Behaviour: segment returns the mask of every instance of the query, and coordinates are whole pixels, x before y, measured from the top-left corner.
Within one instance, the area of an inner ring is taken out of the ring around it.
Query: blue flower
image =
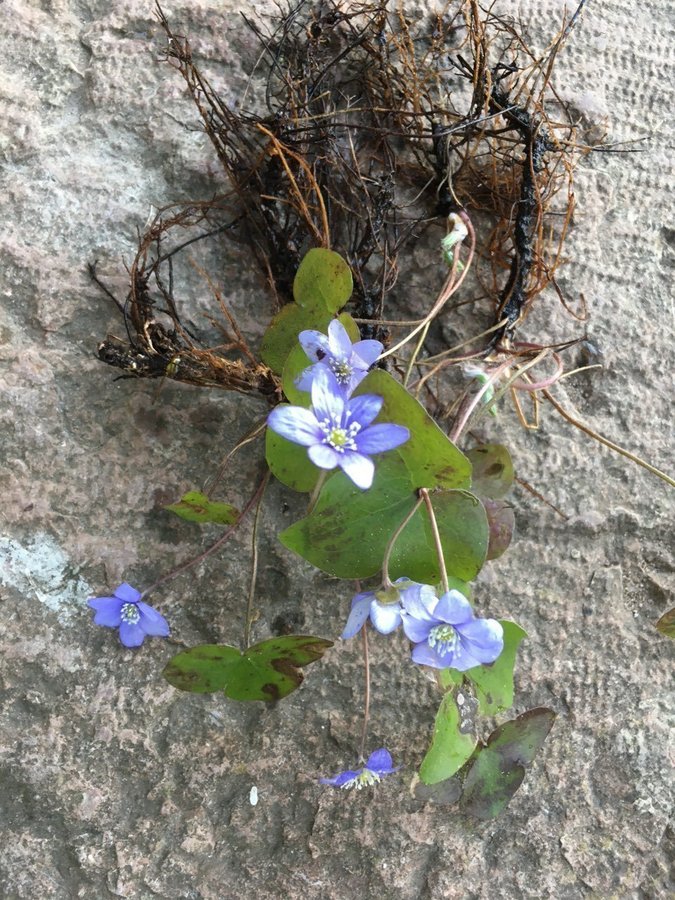
[[[421,590],[430,591],[435,600],[435,593],[432,587],[415,583],[404,577],[400,577],[389,589],[384,589],[359,593],[353,597],[351,611],[341,638],[346,639],[353,637],[363,626],[369,617],[375,630],[383,634],[388,634],[394,631],[402,622],[402,604],[409,593]]]
[[[320,783],[335,787],[348,789],[353,787],[359,790],[366,786],[371,786],[381,781],[382,777],[395,773],[401,767],[394,767],[391,755],[384,747],[371,753],[364,767],[356,770],[348,770],[340,773],[332,778],[321,778]]]
[[[407,636],[415,645],[412,651],[412,658],[415,663],[436,668],[452,668],[462,671],[494,662],[503,650],[503,628],[497,620],[476,618],[467,599],[458,590],[450,590],[438,599],[428,593],[409,594],[404,605],[403,627]]]
[[[316,363],[305,369],[296,380],[298,390],[309,391],[317,372],[326,368],[333,373],[342,391],[349,395],[363,379],[371,366],[384,350],[382,343],[375,340],[363,340],[352,344],[345,327],[335,318],[328,326],[328,336],[316,330],[306,330],[299,333],[299,341],[308,357]]]
[[[381,396],[367,394],[349,399],[341,392],[335,376],[325,367],[316,372],[311,389],[312,405],[310,409],[298,406],[282,405],[275,408],[268,417],[268,426],[288,440],[307,447],[310,460],[321,469],[331,470],[339,466],[359,488],[366,489],[371,486],[374,474],[374,464],[368,455],[393,449],[408,440],[411,432],[403,426],[387,423],[372,425],[384,402]]]
[[[122,583],[114,592],[112,597],[89,598],[88,605],[97,611],[94,620],[95,624],[110,627],[119,627],[119,635],[122,644],[127,647],[139,647],[147,636],[169,636],[169,624],[162,615],[141,600],[141,593],[127,583]]]

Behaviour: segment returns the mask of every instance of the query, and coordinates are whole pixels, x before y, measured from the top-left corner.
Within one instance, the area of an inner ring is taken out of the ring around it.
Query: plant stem
[[[315,506],[322,488],[328,476],[328,470],[321,470],[316,484],[311,493],[306,514],[307,516],[311,513]]]
[[[160,585],[176,577],[188,569],[204,560],[226,542],[239,526],[244,518],[255,504],[264,491],[271,473],[267,470],[256,490],[245,506],[236,522],[226,530],[217,541],[199,555],[188,560],[161,577],[141,594],[143,600]]]
[[[252,543],[251,572],[250,583],[247,601],[244,636],[244,649],[247,649],[250,643],[250,638],[252,623],[252,610],[258,566],[258,549],[257,540],[258,526],[263,497],[265,488],[269,479],[270,472],[268,471],[266,480],[263,489],[260,493],[256,507],[252,530]]]
[[[382,567],[382,582],[385,589],[391,587],[392,583],[389,577],[389,564],[394,545],[407,525],[419,508],[423,501],[419,496],[416,503],[397,528],[390,540],[385,550]]]
[[[444,593],[448,592],[449,586],[447,573],[440,536],[436,519],[428,489],[423,488],[418,492],[426,506],[429,517],[438,558],[441,577],[441,581]]]
[[[362,639],[364,666],[364,679],[365,683],[364,696],[364,713],[359,756],[360,762],[365,762],[365,749],[369,717],[370,695],[370,669],[369,660],[368,637],[367,630],[368,624],[366,621],[362,629]]]
[[[548,390],[543,390],[544,397],[549,401],[562,417],[593,439],[613,450],[660,478],[672,487],[675,487],[675,479],[674,479],[651,464],[596,432],[580,421],[568,413],[552,396]]]
[[[468,215],[463,211],[459,214],[466,225],[469,233],[470,244],[467,258],[462,273],[457,278],[457,271],[461,244],[456,245],[453,258],[453,264],[450,272],[438,297],[430,311],[420,323],[400,341],[380,355],[379,360],[395,353],[415,336],[438,315],[451,296],[457,291],[468,274],[474,255],[476,243],[476,235]]]

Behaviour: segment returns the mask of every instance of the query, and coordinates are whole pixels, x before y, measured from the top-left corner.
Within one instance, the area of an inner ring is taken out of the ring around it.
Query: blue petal
[[[462,642],[461,638],[447,654],[438,654],[441,661],[441,668],[450,667],[462,672],[475,667],[481,664],[472,651],[471,644]]]
[[[299,333],[298,339],[304,351],[308,357],[316,362],[318,362],[330,353],[329,342],[327,336],[320,332],[315,330],[304,330]]]
[[[319,778],[320,783],[330,785],[336,787],[341,787],[348,782],[356,779],[363,772],[363,768],[358,770],[348,770],[337,775],[332,778]]]
[[[341,424],[345,409],[345,399],[344,394],[335,376],[327,367],[323,366],[318,369],[315,375],[311,391],[312,407],[318,422],[327,419],[331,423]]]
[[[385,775],[390,774],[396,771],[398,767],[393,767],[393,760],[389,752],[385,748],[381,748],[371,753],[364,767],[379,775]]]
[[[399,446],[409,440],[410,432],[406,427],[389,423],[381,423],[369,427],[356,435],[355,442],[359,451],[363,453],[372,454],[386,451]]]
[[[451,590],[442,595],[437,604],[434,611],[436,618],[445,623],[453,625],[459,625],[463,623],[470,622],[473,618],[473,611],[469,602],[463,594],[456,590]]]
[[[347,476],[353,481],[356,486],[362,489],[368,489],[372,484],[374,473],[374,463],[367,457],[352,451],[340,455],[338,463]]]
[[[308,448],[308,455],[311,461],[320,468],[328,470],[335,468],[342,459],[342,455],[329,445],[322,443],[317,443]]]
[[[347,389],[347,396],[351,398],[351,396],[360,383],[363,381],[368,373],[367,370],[352,366],[352,372]],[[352,398],[352,403],[355,398]]]
[[[341,636],[342,639],[348,639],[354,636],[363,626],[368,618],[370,611],[370,607],[373,597],[372,592],[358,594],[353,598],[351,611],[344,630]]]
[[[472,656],[482,664],[488,664],[494,662],[502,652],[504,643],[503,638],[503,627],[497,620],[476,618],[471,622],[458,626],[457,630],[462,644]]]
[[[346,330],[340,321],[333,318],[328,327],[328,343],[332,357],[340,357],[350,359],[352,352],[352,343]]]
[[[352,348],[352,353],[363,361],[367,369],[375,362],[382,352],[384,348],[381,342],[374,340],[363,340],[354,344]]]
[[[170,631],[168,623],[162,615],[146,603],[139,601],[137,607],[140,613],[140,619],[138,623],[147,635],[165,637],[169,635]]]
[[[110,627],[118,627],[121,622],[121,609],[123,605],[123,601],[116,597],[104,597],[100,598],[92,598],[88,600],[88,605],[97,611],[94,620],[94,624]]]
[[[142,594],[126,582],[115,589],[114,596],[124,602],[136,603],[140,598]]]
[[[295,380],[295,385],[298,390],[303,391],[310,391],[317,369],[322,365],[318,363],[306,368]]]
[[[404,589],[401,593],[401,600],[404,610],[413,618],[422,621],[430,622],[434,625],[438,624],[439,620],[434,616],[434,611],[438,601],[434,588],[432,586],[414,583],[409,587]]]
[[[435,650],[430,647],[426,641],[421,643],[416,644],[412,651],[412,660],[419,665],[424,665],[436,668],[444,668],[448,667],[448,663],[443,661]]]
[[[140,646],[143,642],[146,635],[139,623],[132,624],[122,621],[120,625],[120,639],[123,645],[129,648]]]
[[[400,605],[397,603],[382,604],[373,598],[370,608],[370,615],[371,621],[375,629],[382,634],[388,634],[394,631],[401,623],[402,619]]]
[[[350,398],[348,405],[348,416],[349,422],[357,422],[364,428],[369,425],[377,416],[384,402],[383,397],[377,395],[365,394],[360,396]]]
[[[313,413],[309,410],[296,406],[282,405],[275,408],[268,416],[267,423],[272,430],[289,440],[303,446],[310,446],[322,440],[323,434]]]
[[[403,629],[408,639],[414,643],[418,643],[426,641],[432,628],[437,624],[434,620],[421,620],[413,617],[404,610],[402,618]]]

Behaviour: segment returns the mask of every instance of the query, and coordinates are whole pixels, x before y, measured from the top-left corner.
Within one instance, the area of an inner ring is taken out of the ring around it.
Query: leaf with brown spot
[[[229,698],[241,701],[275,701],[283,698],[299,687],[304,677],[301,668],[319,659],[333,642],[312,636],[290,635],[267,640],[252,646],[242,653],[236,648],[224,645],[201,645],[175,655],[163,670],[164,677],[176,688],[186,691],[203,693],[221,691]]]

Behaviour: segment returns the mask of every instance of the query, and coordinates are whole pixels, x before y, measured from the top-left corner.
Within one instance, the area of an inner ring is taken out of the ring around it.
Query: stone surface
[[[162,41],[149,0],[4,0],[0,88],[3,221],[0,243],[0,387],[1,395],[0,676],[2,723],[0,786],[0,885],[7,900],[30,898],[327,898],[672,897],[672,646],[652,625],[673,602],[672,495],[663,483],[588,439],[544,407],[540,431],[527,434],[508,410],[490,427],[489,436],[512,447],[518,474],[570,517],[565,521],[521,488],[515,494],[519,537],[507,555],[482,573],[477,595],[480,609],[516,618],[528,632],[517,672],[516,713],[543,703],[559,712],[552,734],[507,812],[498,821],[472,828],[451,810],[415,803],[406,789],[432,723],[435,697],[421,673],[405,665],[402,640],[374,640],[371,748],[386,744],[409,771],[373,792],[342,793],[319,787],[316,778],[353,763],[359,740],[362,678],[356,647],[340,644],[310,671],[301,690],[273,709],[177,693],[159,675],[166,660],[183,644],[240,640],[249,569],[250,534],[242,532],[217,556],[157,592],[155,602],[173,623],[173,642],[151,641],[138,653],[122,649],[111,631],[92,626],[85,598],[126,580],[144,586],[214,538],[162,512],[161,505],[204,481],[241,433],[265,411],[261,403],[169,384],[122,381],[93,356],[99,339],[123,328],[114,309],[90,283],[85,266],[94,259],[113,290],[122,292],[137,233],[157,206],[210,193],[218,166],[176,74],[159,61]],[[640,153],[593,155],[578,173],[578,206],[560,284],[572,298],[584,293],[592,312],[587,334],[602,350],[606,367],[598,377],[570,379],[558,394],[595,429],[666,469],[672,417],[673,136],[675,13],[658,1],[592,3],[558,64],[557,85],[589,130],[602,128]],[[284,552],[273,536],[300,508],[278,485],[267,492],[254,635],[263,640],[282,615],[310,634],[338,635],[348,607],[345,591]],[[238,96],[257,55],[233,7],[214,0],[178,0],[165,11],[186,35],[228,99]],[[531,340],[580,333],[552,296],[541,302],[522,335]],[[242,310],[265,286],[234,253],[219,265]],[[561,16],[563,4],[550,0],[518,7],[541,47]],[[256,471],[255,453],[241,453],[227,499],[242,506]],[[428,275],[419,269],[420,296],[429,295]]]

